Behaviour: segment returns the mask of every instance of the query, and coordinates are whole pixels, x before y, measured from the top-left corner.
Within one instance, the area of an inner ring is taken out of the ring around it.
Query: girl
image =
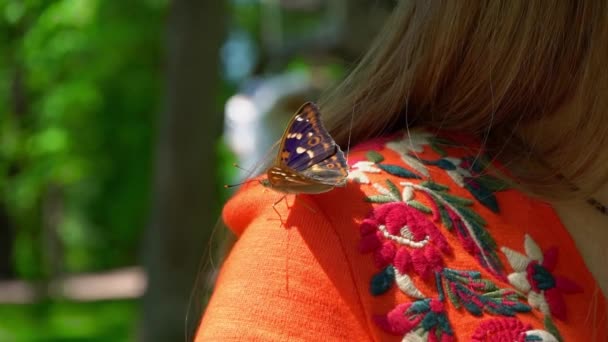
[[[420,341],[608,341],[605,295],[608,290],[608,273],[604,264],[608,245],[608,194],[608,69],[608,8],[604,1],[484,1],[401,1],[385,28],[357,68],[321,106],[330,133],[341,146],[358,145],[349,152],[350,173],[346,185],[321,194],[290,196],[277,204],[282,195],[250,182],[224,207],[223,220],[240,237],[224,264],[215,291],[197,334],[197,340]]]

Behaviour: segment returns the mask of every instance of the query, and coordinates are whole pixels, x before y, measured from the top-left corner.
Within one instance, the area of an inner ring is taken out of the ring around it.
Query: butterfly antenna
[[[232,166],[237,168],[241,170],[246,172],[251,173],[252,171],[242,167],[235,163],[233,163]]]
[[[228,184],[224,185],[224,188],[232,188],[252,182],[253,182],[257,181],[254,179],[250,179],[243,182],[235,184]]]
[[[347,146],[347,152],[346,161],[346,165],[348,165],[348,160],[350,153],[350,147],[352,131],[352,127],[354,119],[354,108],[353,111],[351,113],[351,117],[349,130]]]

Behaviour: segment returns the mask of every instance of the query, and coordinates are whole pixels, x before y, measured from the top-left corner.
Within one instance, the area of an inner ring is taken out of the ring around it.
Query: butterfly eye
[[[307,142],[309,146],[315,146],[320,143],[320,138],[317,136],[315,136],[310,139],[309,138],[308,142]]]

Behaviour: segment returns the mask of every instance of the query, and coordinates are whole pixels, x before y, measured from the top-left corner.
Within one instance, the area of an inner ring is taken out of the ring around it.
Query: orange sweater
[[[504,186],[498,179],[488,176],[474,143],[462,137],[437,137],[424,132],[414,132],[410,138],[392,137],[362,144],[350,153],[351,169],[347,186],[324,194],[289,196],[272,207],[283,196],[253,182],[244,187],[224,208],[223,219],[240,238],[223,265],[215,290],[197,334],[197,341],[257,340],[276,341],[608,341],[605,299],[567,232],[550,206]]]

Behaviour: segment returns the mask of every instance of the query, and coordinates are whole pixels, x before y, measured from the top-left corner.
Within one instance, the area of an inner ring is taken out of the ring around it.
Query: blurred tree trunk
[[[4,201],[0,201],[0,279],[12,278],[15,274],[13,262],[14,245],[17,228]],[[28,105],[24,80],[24,71],[22,66],[16,59],[14,52],[8,56],[12,61],[13,72],[11,81],[10,96],[11,113],[18,127],[28,112]],[[19,168],[13,160],[8,167],[9,172],[7,175],[7,179],[14,177],[20,172]],[[19,39],[22,35],[22,28],[18,28],[15,32],[11,33],[11,42]]]
[[[144,261],[148,276],[148,288],[143,300],[143,322],[140,339],[147,342],[160,341],[184,341],[187,328],[185,323],[190,294],[195,282],[199,262],[216,221],[219,198],[216,189],[216,147],[223,128],[223,113],[218,106],[219,80],[219,49],[224,38],[226,15],[224,1],[172,0],[168,22],[166,108],[159,120],[153,205],[144,250]],[[191,324],[199,319],[192,311],[187,319]]]
[[[1,200],[0,203],[0,279],[8,279],[13,277],[15,273],[13,268],[13,264],[12,260],[13,256],[14,230],[13,224],[5,205]]]

